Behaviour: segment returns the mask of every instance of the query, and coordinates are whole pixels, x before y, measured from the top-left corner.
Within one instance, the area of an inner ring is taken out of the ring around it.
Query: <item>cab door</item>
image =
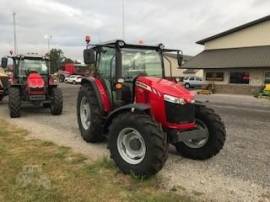
[[[114,108],[115,102],[115,92],[113,86],[113,85],[115,81],[115,49],[106,47],[103,47],[98,56],[97,73],[98,78],[101,80],[105,87],[110,98],[111,103]]]

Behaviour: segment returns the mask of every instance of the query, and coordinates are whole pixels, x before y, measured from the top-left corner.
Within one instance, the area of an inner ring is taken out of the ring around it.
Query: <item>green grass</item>
[[[73,153],[70,148],[56,145],[50,142],[30,139],[26,139],[27,131],[16,128],[8,124],[0,119],[0,197],[0,201],[19,201],[23,202],[38,201],[50,202],[65,201],[75,202],[84,201],[134,201],[165,202],[176,201],[193,201],[190,197],[179,195],[174,192],[163,192],[159,178],[155,177],[145,180],[123,174],[117,169],[112,161],[105,157],[92,163],[87,162],[85,157],[79,154]]]

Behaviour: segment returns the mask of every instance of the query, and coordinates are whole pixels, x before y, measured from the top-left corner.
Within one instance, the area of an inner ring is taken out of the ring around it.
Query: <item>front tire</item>
[[[191,140],[190,141],[185,143],[183,142],[176,143],[175,146],[178,152],[183,156],[192,159],[199,160],[203,160],[208,159],[214,156],[219,153],[222,148],[223,148],[226,136],[226,132],[224,124],[221,119],[214,111],[214,110],[208,108],[204,106],[196,106],[196,115],[197,123],[199,126],[206,127],[208,131],[208,135],[207,139],[198,142]]]
[[[164,165],[167,159],[168,153],[167,135],[163,132],[160,126],[154,122],[150,116],[146,114],[134,113],[128,112],[130,113],[125,113],[118,116],[113,120],[110,128],[109,135],[108,147],[111,153],[111,157],[115,162],[118,167],[126,174],[133,174],[137,176],[146,177],[152,176],[158,172]]]
[[[15,87],[11,87],[9,90],[9,101],[8,106],[9,104],[10,117],[12,118],[16,118],[20,117],[21,113],[20,115],[21,108],[21,104],[20,89]]]
[[[82,138],[87,142],[92,142],[92,143],[104,141],[104,137],[102,133],[103,129],[102,124],[103,122],[102,117],[102,113],[99,108],[98,101],[96,94],[93,89],[90,85],[85,85],[80,88],[80,90],[78,95],[77,104],[77,119]]]
[[[54,115],[58,115],[62,114],[63,106],[63,97],[61,89],[57,88],[53,88],[51,94],[52,92],[52,101],[50,105],[51,114]]]

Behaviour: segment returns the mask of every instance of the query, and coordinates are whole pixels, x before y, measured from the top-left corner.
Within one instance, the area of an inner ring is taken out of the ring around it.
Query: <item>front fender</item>
[[[113,119],[120,114],[126,112],[130,111],[133,112],[137,111],[142,112],[150,113],[151,108],[150,105],[138,103],[134,104],[130,104],[122,106],[116,109],[111,112],[110,112],[105,121],[104,128],[104,133],[106,134],[108,131],[109,127],[112,122]]]
[[[83,78],[81,82],[81,85],[90,85],[93,89],[95,93],[98,100],[98,104],[100,108],[100,110],[105,112],[108,113],[111,109],[111,103],[110,98],[106,90],[106,89],[103,84],[100,80],[93,77],[89,77],[87,78]]]

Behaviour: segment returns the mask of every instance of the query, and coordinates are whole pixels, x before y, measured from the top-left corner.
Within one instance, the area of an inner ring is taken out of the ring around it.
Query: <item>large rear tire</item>
[[[16,118],[20,117],[21,113],[20,115],[21,108],[21,104],[20,89],[15,87],[11,87],[9,90],[9,102],[8,104],[10,113],[10,117],[12,118]]]
[[[63,106],[63,97],[61,89],[57,88],[53,88],[51,92],[52,101],[51,102],[50,106],[51,114],[54,115],[58,115],[62,114]]]
[[[78,96],[77,103],[77,119],[82,138],[87,142],[93,142],[91,143],[99,142],[103,141],[105,139],[102,133],[103,133],[103,126],[102,113],[99,107],[98,102],[97,96],[92,86],[88,85],[83,85],[80,89]]]
[[[208,132],[208,136],[205,140],[197,141],[190,140],[187,142],[180,142],[175,144],[177,151],[183,156],[192,159],[199,160],[203,160],[208,159],[214,156],[219,153],[222,148],[223,148],[226,136],[226,132],[224,124],[221,119],[214,111],[214,110],[208,108],[204,106],[196,106],[196,114],[197,124],[201,127],[207,128]]]
[[[110,128],[109,135],[108,147],[111,153],[111,157],[115,162],[118,167],[126,174],[132,174],[143,177],[148,177],[153,175],[160,171],[164,165],[166,161],[168,156],[168,152],[167,135],[162,130],[160,126],[156,123],[153,120],[149,115],[145,114],[135,113],[130,112],[121,114],[113,120]]]

